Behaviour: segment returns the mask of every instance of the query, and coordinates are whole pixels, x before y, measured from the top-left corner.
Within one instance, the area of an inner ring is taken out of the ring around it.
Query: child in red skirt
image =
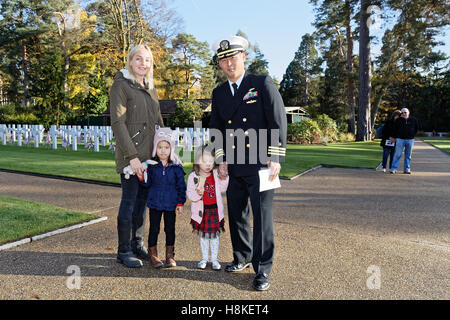
[[[213,270],[220,270],[221,266],[218,260],[219,240],[219,233],[224,230],[224,207],[221,194],[227,190],[229,177],[223,179],[219,178],[217,169],[214,169],[215,163],[215,152],[206,150],[206,145],[197,149],[192,173],[188,176],[187,195],[191,202],[191,222],[193,229],[199,233],[200,237],[200,245],[202,254],[202,258],[197,267],[201,269],[205,269],[209,259],[209,248],[211,248],[211,265]]]

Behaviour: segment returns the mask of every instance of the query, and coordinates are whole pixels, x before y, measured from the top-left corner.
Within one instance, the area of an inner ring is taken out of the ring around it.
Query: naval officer
[[[245,38],[237,36],[222,37],[213,44],[215,58],[228,80],[214,89],[212,95],[212,110],[210,124],[212,131],[221,133],[221,147],[216,145],[216,160],[219,164],[219,173],[228,172],[230,178],[227,193],[228,215],[230,233],[233,250],[233,261],[225,267],[225,272],[239,272],[252,265],[256,275],[252,283],[255,290],[262,291],[269,289],[269,274],[273,263],[274,249],[273,217],[272,206],[274,189],[260,192],[259,169],[270,168],[270,180],[275,179],[278,175],[286,153],[286,135],[287,125],[285,109],[282,99],[270,76],[248,74],[245,69],[246,52],[249,43]],[[253,219],[253,235],[251,231],[249,199],[251,204]]]

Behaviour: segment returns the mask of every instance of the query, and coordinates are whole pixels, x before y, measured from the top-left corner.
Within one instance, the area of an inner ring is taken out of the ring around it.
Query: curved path
[[[120,197],[120,188],[0,172],[0,194],[47,203],[76,210],[95,213],[109,217],[106,221],[0,252],[0,299],[269,299],[450,299],[450,156],[421,141],[417,141],[413,150],[412,175],[397,174],[392,175],[373,170],[336,168],[322,168],[294,180],[281,182],[283,187],[277,191],[274,203],[274,216],[276,244],[274,265],[271,275],[271,288],[266,292],[254,292],[250,286],[254,275],[252,268],[238,274],[195,269],[200,256],[198,236],[191,233],[189,210],[177,218],[176,259],[178,264],[177,268],[154,270],[146,261],[141,269],[127,269],[115,262],[116,239],[116,218]],[[221,237],[219,258],[223,266],[232,259],[229,232]],[[67,287],[67,281],[72,273],[68,268],[75,265],[81,270],[81,288],[72,290]],[[159,251],[163,253],[164,234],[162,229],[159,239]]]

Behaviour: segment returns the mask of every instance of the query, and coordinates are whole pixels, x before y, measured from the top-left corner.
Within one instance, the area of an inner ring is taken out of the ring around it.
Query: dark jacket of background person
[[[151,90],[143,87],[133,80],[125,68],[115,74],[114,82],[110,91],[110,103],[111,125],[115,136],[116,142],[115,161],[116,159],[116,171],[121,174],[125,166],[129,165],[130,160],[137,157],[142,161],[150,159],[153,148],[153,139],[155,131],[155,125],[164,126],[156,91],[156,89]]]
[[[394,120],[392,119],[388,119],[385,123],[382,129],[382,137],[381,135],[382,141],[381,139],[380,145],[384,147],[385,145],[386,139],[387,141],[390,137],[394,137],[395,133],[395,129]]]
[[[395,122],[395,131],[394,136],[395,138],[406,139],[414,139],[415,136],[418,130],[418,123],[417,119],[413,117],[409,117],[406,119],[402,117],[399,117]]]
[[[146,187],[150,187],[148,200],[147,201],[147,207],[161,211],[175,211],[177,204],[183,205],[186,201],[186,184],[184,179],[185,173],[181,164],[169,163],[165,168],[161,161],[156,165],[148,167],[148,175],[147,182],[141,182],[142,185]]]

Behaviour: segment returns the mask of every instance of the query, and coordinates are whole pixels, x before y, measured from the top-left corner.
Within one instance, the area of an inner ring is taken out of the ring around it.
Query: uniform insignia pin
[[[224,40],[220,42],[220,48],[223,50],[228,50],[229,48],[229,42],[228,40]]]
[[[258,96],[258,91],[251,91],[252,89],[254,90],[254,88],[252,88],[243,98],[244,101]]]

